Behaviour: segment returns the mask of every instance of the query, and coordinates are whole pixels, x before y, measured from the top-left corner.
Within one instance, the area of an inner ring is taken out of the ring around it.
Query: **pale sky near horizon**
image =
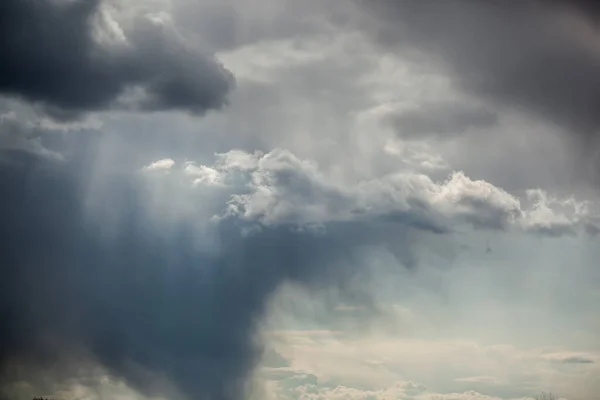
[[[453,0],[152,0],[3,0],[0,10],[0,86],[0,327],[0,400],[20,400],[42,395],[56,400],[151,399],[248,400],[530,400],[546,390],[568,400],[593,400],[600,397],[600,247],[599,166],[600,14],[592,2],[570,0],[508,2]]]

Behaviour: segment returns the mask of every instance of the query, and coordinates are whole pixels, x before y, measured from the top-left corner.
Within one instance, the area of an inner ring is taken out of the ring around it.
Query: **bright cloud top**
[[[216,155],[216,162],[212,166],[189,163],[175,168],[175,161],[168,159],[159,160],[143,168],[147,172],[166,170],[189,177],[193,185],[223,186],[232,191],[225,214],[263,225],[289,224],[298,226],[323,224],[338,221],[387,220],[393,223],[395,218],[414,227],[428,229],[440,233],[447,232],[465,225],[494,230],[516,230],[550,236],[573,235],[594,232],[596,216],[591,213],[587,204],[573,199],[560,200],[553,198],[541,189],[530,190],[526,194],[531,206],[524,206],[519,198],[483,180],[471,180],[462,172],[455,172],[444,181],[436,182],[426,175],[418,173],[402,172],[352,184],[337,182],[323,174],[313,162],[302,160],[285,150],[274,150],[266,154],[256,153],[252,154],[237,150]]]

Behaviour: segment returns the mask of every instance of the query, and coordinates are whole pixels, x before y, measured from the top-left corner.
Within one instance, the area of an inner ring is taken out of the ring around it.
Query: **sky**
[[[0,7],[0,400],[22,400],[43,396],[58,400],[529,400],[550,391],[559,399],[588,400],[600,399],[600,268],[600,131],[600,6],[586,0],[430,0],[2,0]]]

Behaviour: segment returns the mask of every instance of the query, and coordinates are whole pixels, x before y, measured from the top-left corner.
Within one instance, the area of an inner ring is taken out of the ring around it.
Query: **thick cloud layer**
[[[438,2],[368,0],[360,2],[364,10],[376,17],[366,30],[373,33],[378,42],[388,46],[423,50],[436,58],[450,70],[458,83],[469,92],[477,94],[483,99],[533,113],[541,118],[561,125],[588,138],[595,136],[600,126],[598,103],[600,92],[600,51],[595,23],[598,16],[598,8],[593,1],[485,1],[477,2],[458,0]],[[472,117],[474,124],[481,119],[475,113]]]
[[[306,267],[322,268],[329,254],[339,256],[341,243],[304,234],[273,230],[245,239],[235,227],[222,226],[216,234],[222,241],[223,251],[213,255],[197,251],[190,225],[175,226],[166,234],[153,224],[140,208],[140,195],[129,182],[115,182],[104,189],[110,192],[105,199],[120,217],[115,236],[102,239],[100,227],[86,221],[77,185],[68,177],[50,172],[39,172],[28,160],[27,171],[3,171],[2,183],[7,190],[2,202],[2,321],[3,330],[0,358],[3,370],[10,372],[10,365],[36,363],[52,370],[57,360],[67,364],[76,363],[82,349],[117,377],[123,379],[143,392],[159,392],[165,389],[152,384],[158,375],[162,375],[187,397],[207,399],[242,398],[244,380],[254,364],[257,355],[252,338],[253,327],[261,313],[267,297],[281,280],[294,277],[301,280],[310,275]],[[17,374],[8,378],[19,380],[28,377]]]
[[[355,11],[341,2],[272,0],[263,9],[250,1],[239,1],[240,8],[210,0],[173,4],[172,17],[159,12],[129,19],[124,10],[114,13],[108,0],[6,0],[0,4],[0,93],[43,106],[56,117],[70,118],[93,110],[184,110],[198,113],[221,107],[233,85],[232,75],[196,44],[206,39],[213,48],[229,50],[255,42],[274,47],[275,51],[254,54],[251,47],[238,54],[238,67],[260,63],[277,66],[257,77],[249,67],[245,77],[261,88],[224,118],[229,124],[204,127],[194,118],[187,134],[203,132],[172,148],[195,144],[181,153],[163,148],[144,153],[142,142],[150,137],[138,124],[126,125],[114,152],[127,161],[111,163],[103,133],[72,132],[59,151],[49,143],[64,137],[58,128],[43,127],[35,120],[4,113],[0,118],[0,275],[0,372],[4,383],[36,382],[38,368],[58,385],[88,364],[146,394],[203,399],[243,399],[248,393],[247,384],[262,350],[254,337],[271,295],[287,281],[310,289],[335,287],[348,305],[367,302],[356,293],[355,278],[368,287],[370,255],[378,251],[396,268],[418,266],[421,237],[442,239],[474,230],[552,237],[599,234],[599,222],[583,202],[553,198],[543,190],[531,190],[521,199],[485,180],[474,180],[458,170],[440,181],[411,170],[372,175],[353,154],[371,139],[366,128],[355,144],[338,147],[348,140],[349,110],[360,113],[386,97],[348,88],[366,84],[361,70],[372,70],[372,59],[320,58],[321,41],[305,48],[301,40],[286,54],[287,44],[260,41],[348,27],[358,21],[384,45],[413,47],[441,57],[461,86],[487,104],[455,103],[445,98],[390,114],[401,139],[428,138],[496,125],[499,112],[491,103],[515,105],[592,137],[597,122],[591,106],[596,96],[594,48],[577,28],[583,19],[548,3],[478,3],[456,0],[428,5],[423,2],[369,2],[366,10],[380,12],[373,25],[366,19],[345,19]],[[365,175],[340,177],[283,149],[258,154],[235,151],[217,155],[215,164],[185,161],[207,142],[204,132],[225,136],[218,148],[236,148],[239,137],[220,135],[239,128],[290,136],[288,143],[319,137],[332,143],[351,160],[335,166],[341,169],[353,163]],[[179,127],[163,123],[165,142],[174,141]],[[303,99],[281,108],[279,90]],[[182,26],[198,35],[192,43],[179,34]],[[133,172],[129,168],[141,160],[156,160]],[[377,141],[372,142],[373,159],[383,153]],[[331,119],[310,121],[312,114],[327,113]],[[340,45],[340,55],[362,52]],[[307,70],[303,63],[314,58],[320,61]],[[570,70],[588,73],[585,83]],[[396,157],[394,167],[410,165]],[[333,124],[340,137],[329,134]],[[145,128],[158,120],[147,119]]]
[[[101,0],[64,1],[52,0],[33,1],[27,0],[7,0],[0,3],[0,92],[42,104],[58,117],[69,118],[89,110],[103,110],[111,107],[142,110],[165,110],[176,109],[199,113],[209,109],[220,108],[226,101],[226,96],[233,86],[233,76],[210,55],[182,37],[164,15],[137,16],[122,27],[114,20]]]
[[[123,379],[143,392],[158,393],[167,389],[152,383],[161,375],[189,398],[215,399],[237,399],[243,397],[245,380],[257,361],[258,351],[253,341],[254,328],[269,295],[285,280],[316,284],[340,283],[342,266],[349,273],[352,268],[352,250],[368,238],[368,230],[344,225],[330,227],[326,235],[274,226],[245,236],[239,226],[227,219],[214,228],[219,251],[199,250],[194,230],[205,221],[192,219],[187,223],[154,214],[144,208],[144,189],[131,178],[114,180],[103,186],[103,201],[117,218],[116,226],[89,219],[81,195],[83,188],[76,177],[51,164],[43,164],[29,157],[19,160],[18,167],[2,169],[1,181],[7,193],[1,199],[2,220],[1,237],[2,295],[0,363],[9,381],[31,378],[26,374],[10,375],[13,365],[39,365],[53,373],[56,365],[72,365],[88,354],[116,377]],[[168,165],[163,162],[149,172],[155,172]]]
[[[402,138],[411,139],[421,139],[431,136],[444,138],[447,136],[451,137],[455,135],[464,133],[472,128],[483,128],[491,126],[497,122],[497,115],[493,112],[480,107],[447,103],[427,105],[416,108],[394,113],[389,118],[392,125],[397,131]]]
[[[416,265],[410,239],[421,233],[440,235],[466,224],[483,229],[517,229],[537,233],[540,227],[559,234],[575,232],[584,220],[557,216],[547,206],[540,214],[522,209],[519,200],[483,181],[472,181],[460,173],[445,183],[435,183],[423,176],[395,176],[347,188],[328,182],[315,166],[283,150],[263,155],[236,151],[220,155],[215,165],[179,164],[167,159],[148,165],[139,176],[128,174],[95,180],[84,169],[20,154],[2,168],[0,180],[6,189],[1,201],[0,253],[2,269],[0,322],[4,328],[0,340],[0,366],[11,382],[31,378],[26,371],[11,366],[40,366],[60,376],[59,370],[78,365],[82,359],[98,363],[114,376],[148,394],[180,392],[190,398],[215,399],[239,399],[245,395],[245,384],[260,354],[253,334],[270,296],[283,282],[293,282],[315,288],[333,285],[352,298],[351,278],[357,273],[368,274],[368,264],[362,256],[364,249],[387,248],[404,266]]]

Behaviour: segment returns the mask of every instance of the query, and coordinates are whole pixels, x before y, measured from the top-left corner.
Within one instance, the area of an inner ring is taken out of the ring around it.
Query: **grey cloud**
[[[255,5],[250,7],[242,1],[234,5],[224,2],[203,1],[199,2],[179,2],[175,15],[179,23],[198,35],[212,47],[219,50],[236,48],[263,39],[293,37],[298,33],[307,31],[311,28],[299,18],[289,19],[285,18],[289,13],[273,11],[279,7],[268,1],[259,6]]]
[[[158,213],[149,204],[147,188],[131,176],[103,177],[102,185],[94,180],[88,163],[97,143],[92,140],[77,153],[76,161],[61,166],[23,154],[10,154],[15,162],[0,168],[3,195],[0,199],[0,325],[7,328],[0,331],[0,370],[16,372],[10,379],[30,378],[28,369],[11,369],[15,362],[46,367],[73,365],[85,356],[142,391],[155,393],[167,390],[155,384],[157,375],[164,376],[189,398],[234,399],[244,396],[244,383],[260,355],[253,336],[269,297],[283,281],[291,281],[312,287],[336,285],[351,291],[350,278],[364,267],[359,253],[366,247],[387,245],[406,266],[416,264],[410,240],[416,240],[417,232],[448,233],[447,225],[432,206],[420,199],[408,198],[408,210],[391,210],[387,199],[395,200],[394,184],[385,187],[375,207],[355,207],[358,199],[309,175],[298,172],[293,163],[265,171],[273,180],[270,202],[297,220],[276,219],[274,223],[233,213],[210,229],[217,245],[202,247],[195,230],[203,222],[198,215],[180,215],[178,185],[165,184],[163,196],[168,198]],[[141,86],[147,92],[133,102],[133,107],[146,110],[177,108],[198,111],[222,105],[232,78],[207,58],[183,45],[167,25],[164,36],[153,23],[143,20],[128,34],[136,52],[124,54],[132,69],[147,67],[142,77],[115,80],[122,58],[112,58],[111,75],[105,76],[83,55],[88,27],[80,21],[70,32],[84,32],[83,38],[64,36],[56,29],[47,37],[60,39],[65,46],[56,54],[72,57],[86,69],[76,70],[65,63],[57,74],[56,84],[65,83],[65,74],[71,74],[74,82],[90,82],[90,87],[67,86],[59,93],[21,81],[11,93],[56,108],[67,117],[83,111],[116,106],[125,86]],[[484,228],[506,227],[507,218],[515,213],[511,205],[490,204],[467,192],[457,203],[463,209],[450,213],[460,221]],[[115,215],[113,230],[105,229],[109,219],[90,218],[85,195],[93,186],[98,202]],[[302,222],[303,218],[326,203],[326,219],[348,211],[353,218],[325,222],[325,230]],[[198,196],[193,205],[211,208],[209,196]],[[195,65],[207,66],[208,81],[185,80],[205,76]],[[9,0],[0,6],[3,11],[22,6]],[[230,38],[214,46],[231,47],[239,44]],[[236,202],[239,206],[257,205],[244,196]],[[33,9],[50,3],[22,3]],[[185,54],[194,59],[194,63],[182,62]],[[273,208],[267,208],[262,216],[272,216]],[[203,92],[205,82],[216,85]],[[323,80],[335,74],[317,74]],[[46,77],[52,71],[36,71]],[[223,40],[220,33],[210,41]],[[97,11],[90,7],[88,16]]]
[[[398,224],[420,230],[438,234],[447,233],[463,227],[488,230],[520,231],[543,236],[557,237],[582,233],[593,233],[587,226],[595,226],[596,218],[594,212],[587,209],[586,204],[572,199],[556,199],[541,190],[528,191],[528,199],[530,204],[483,180],[472,180],[461,172],[454,173],[444,181],[433,181],[428,177],[414,173],[390,175],[375,179],[366,180],[354,185],[344,185],[330,181],[313,163],[298,158],[288,151],[275,150],[266,154],[248,154],[241,152],[232,152],[219,155],[221,159],[213,173],[227,180],[232,171],[239,168],[246,174],[244,190],[233,196],[229,204],[228,213],[260,225],[268,226],[281,224],[300,225],[320,224],[332,222],[353,222],[363,224],[377,223],[381,226]],[[244,153],[247,160],[244,167],[232,167]]]
[[[571,353],[567,352],[565,353],[554,353],[546,355],[543,358],[549,361],[566,364],[595,364],[596,358],[593,354],[579,353]]]
[[[103,125],[101,121],[92,117],[77,121],[59,122],[47,117],[43,113],[20,102],[8,101],[4,98],[0,103],[0,107],[4,112],[0,111],[0,162],[21,164],[24,157],[22,153],[41,157],[47,160],[64,161],[71,158],[83,159],[89,155],[90,146],[95,146],[103,135],[102,129]]]
[[[57,132],[45,132],[45,129],[39,127],[34,124],[28,124],[18,119],[14,113],[8,113],[0,115],[0,149],[4,151],[22,151],[31,153],[46,157],[61,159],[62,155],[59,153],[48,149],[44,142],[47,139],[53,134],[57,134]]]
[[[0,338],[0,368],[12,381],[34,379],[27,366],[42,366],[57,376],[64,376],[82,360],[99,363],[110,375],[120,379],[144,393],[163,393],[166,389],[156,383],[158,376],[166,377],[185,397],[207,399],[243,399],[246,379],[259,359],[260,351],[254,340],[254,332],[269,297],[282,282],[291,281],[311,287],[343,286],[362,264],[358,253],[366,246],[376,245],[388,235],[389,231],[368,223],[329,223],[326,233],[294,229],[286,224],[275,225],[245,234],[248,223],[237,217],[224,218],[212,231],[217,245],[208,250],[200,248],[195,230],[202,222],[192,214],[183,219],[159,212],[153,214],[147,187],[128,175],[103,178],[103,183],[94,182],[94,189],[115,216],[113,229],[106,230],[109,217],[92,218],[83,194],[92,177],[86,164],[56,164],[23,153],[21,162],[2,167],[0,179],[5,192],[0,201],[0,261],[2,276],[0,283],[0,322],[4,328]],[[167,188],[172,199],[177,187],[172,185]]]
[[[261,77],[266,76],[269,82],[252,81],[252,76],[240,76],[238,85],[225,114],[219,114],[227,122],[218,128],[228,131],[228,138],[235,137],[235,146],[242,146],[240,140],[254,139],[249,149],[259,147],[267,150],[274,147],[291,148],[299,155],[316,158],[322,166],[344,163],[344,174],[353,175],[383,174],[399,169],[401,163],[415,169],[408,158],[380,153],[387,130],[356,129],[354,116],[380,104],[380,99],[373,99],[374,91],[382,90],[363,83],[365,78],[372,79],[372,73],[386,60],[378,47],[356,34],[340,51],[329,48],[336,39],[354,31],[354,20],[346,21],[338,15],[351,14],[352,2],[334,0],[317,4],[313,1],[295,2],[289,8],[284,0],[260,2],[264,7],[251,6],[246,1],[220,2],[206,0],[195,2],[176,1],[178,12],[190,20],[177,22],[204,38],[209,25],[196,23],[192,15],[205,18],[213,14],[200,12],[205,8],[217,7],[215,14],[236,13],[231,19],[233,45],[211,44],[225,49],[252,44],[256,46],[237,50],[245,55],[239,61],[281,59],[284,53],[276,50],[265,51],[264,47],[273,43],[268,39],[284,39],[275,43],[287,44],[296,50],[304,51],[315,36],[320,39],[312,54],[323,54],[322,59],[296,65],[284,64],[277,68],[257,68]],[[419,102],[414,97],[427,98],[422,115],[425,123],[448,121],[454,109],[464,113],[471,109],[497,112],[498,124],[468,128],[480,135],[455,135],[447,128],[432,136],[439,139],[434,148],[449,166],[495,183],[515,193],[537,185],[564,193],[578,192],[589,184],[580,170],[582,157],[572,157],[572,141],[560,135],[561,128],[538,123],[528,116],[515,124],[515,114],[475,96],[469,96],[470,102],[464,102],[465,96],[457,96],[457,85],[449,85],[448,90],[434,93],[430,90],[431,80],[446,79],[439,62],[413,57],[415,51],[399,51],[401,61],[393,64],[409,69],[406,78],[400,78],[410,89],[399,88],[398,98]],[[319,21],[306,16],[322,11],[320,17],[328,21],[314,26],[294,26],[305,20]],[[368,32],[375,32],[383,26],[377,18],[374,25],[363,28]],[[437,118],[429,109],[435,111],[440,109],[449,116],[445,119]],[[263,30],[263,35],[247,34],[255,25]],[[234,70],[238,64],[228,60],[229,51],[222,57]],[[364,11],[352,15],[355,20],[365,20]],[[447,171],[428,172],[442,179]],[[398,131],[403,139],[416,136],[407,136],[410,131]],[[359,144],[360,152],[353,147],[361,139],[368,145]],[[359,159],[366,165],[356,168]],[[401,39],[410,39],[412,35],[408,34]],[[303,135],[291,135],[301,130]],[[322,10],[326,7],[339,11]],[[369,139],[363,139],[369,130]]]
[[[459,173],[441,186],[419,175],[376,180],[350,188],[332,183],[315,166],[279,149],[266,155],[232,152],[218,156],[215,165],[203,166],[166,160],[143,172],[114,174],[103,171],[98,178],[83,150],[78,157],[59,164],[23,152],[19,161],[0,167],[0,180],[5,193],[0,199],[0,272],[0,322],[4,328],[0,337],[0,368],[14,381],[33,379],[28,366],[46,365],[49,373],[65,376],[81,362],[99,364],[112,376],[123,380],[143,393],[170,393],[157,377],[163,377],[187,398],[240,399],[246,395],[246,381],[262,356],[254,335],[271,295],[286,281],[313,289],[339,288],[340,299],[349,304],[370,306],[363,286],[368,284],[371,270],[365,256],[369,250],[387,249],[403,266],[412,267],[419,261],[414,246],[422,235],[441,235],[452,231],[448,227],[465,223],[488,229],[503,227],[520,208],[515,198],[483,181],[472,181]],[[16,364],[26,368],[10,368]]]
[[[472,196],[465,196],[458,200],[459,204],[465,205],[469,208],[469,212],[464,213],[463,217],[472,224],[475,228],[482,229],[502,230],[507,229],[512,220],[521,216],[521,211],[518,209],[504,207],[506,206],[491,203],[484,198]]]
[[[264,51],[263,47],[272,43],[268,39],[285,39],[277,43],[286,43],[298,50],[306,50],[305,42],[317,37],[322,38],[324,51],[316,45],[314,51],[326,56],[307,65],[283,65],[267,72],[268,82],[253,82],[245,76],[240,76],[238,87],[232,97],[232,105],[222,117],[228,121],[220,129],[226,129],[229,137],[235,136],[236,147],[241,139],[254,138],[253,147],[268,149],[279,146],[293,149],[297,154],[315,158],[323,165],[348,161],[340,155],[354,151],[352,158],[361,157],[370,167],[354,168],[355,162],[348,164],[345,173],[366,175],[376,169],[383,173],[395,170],[407,159],[378,153],[380,136],[375,130],[370,146],[361,146],[360,152],[348,148],[365,135],[353,132],[352,118],[347,118],[348,111],[364,111],[374,106],[371,87],[362,83],[382,61],[379,49],[368,42],[359,47],[351,43],[363,43],[363,38],[344,45],[344,49],[331,54],[329,46],[335,39],[354,31],[354,20],[344,21],[343,15],[350,13],[355,20],[364,19],[364,13],[352,13],[352,2],[339,1],[317,2],[292,2],[291,7],[283,0],[261,2],[264,6],[252,6],[247,1],[219,2],[205,0],[196,2],[176,1],[174,14],[189,20],[176,19],[179,25],[197,33],[199,37],[208,37],[212,28],[196,21],[216,14],[232,23],[221,24],[215,19],[211,23],[229,31],[215,39],[226,37],[235,38],[230,44],[212,43],[213,47],[229,49],[250,44],[256,45],[256,50],[237,49],[245,54],[240,60],[251,59],[253,54],[279,59],[281,52]],[[504,111],[481,99],[465,104],[461,95],[454,103],[447,98],[456,97],[456,85],[451,85],[450,91],[438,99],[436,93],[424,106],[422,116],[427,124],[447,122],[453,109],[466,113],[468,109],[498,112],[499,124],[467,128],[474,131],[484,131],[488,134],[458,136],[447,128],[434,136],[441,139],[435,148],[452,167],[496,183],[515,192],[538,185],[559,190],[557,185],[569,186],[565,192],[578,191],[570,186],[586,184],[580,171],[581,157],[571,158],[572,143],[561,137],[558,144],[552,134],[533,132],[542,128],[529,125],[516,127]],[[402,52],[402,66],[409,65],[412,72],[405,78],[420,98],[429,91],[426,81],[421,90],[419,74],[439,76],[440,62],[412,62],[413,52]],[[446,112],[448,118],[436,118],[435,114],[424,112],[430,108]],[[399,98],[413,97],[412,90],[398,93]],[[377,25],[365,27],[369,33],[382,27],[377,19]],[[409,137],[408,130],[398,131],[403,139]],[[230,52],[225,51],[226,64],[236,68],[227,58]],[[320,24],[314,14],[327,21]],[[304,131],[302,135],[289,134],[300,130]]]
[[[562,121],[594,128],[597,124],[592,109],[598,86],[595,82],[596,53],[576,29],[575,25],[567,26],[563,23],[556,9],[535,1],[497,3],[493,2],[472,2],[459,0],[442,3],[371,1],[364,3],[382,17],[379,37],[382,42],[391,45],[421,46],[442,56],[462,84],[478,93],[509,101],[516,101],[522,106],[535,109],[548,118],[558,118]]]
[[[335,1],[325,3],[314,0],[308,0],[300,2],[289,0],[265,0],[258,4],[250,0],[239,0],[229,1],[207,0],[198,1],[190,0],[180,0],[174,3],[174,15],[178,24],[194,34],[211,47],[218,50],[228,50],[265,40],[291,39],[306,35],[314,35],[320,33],[327,32],[327,25],[322,22],[332,22],[338,25],[347,21],[350,15],[348,8]]]
[[[270,295],[285,281],[316,288],[339,287],[344,299],[366,304],[353,277],[360,273],[362,285],[367,283],[370,271],[364,260],[364,250],[386,247],[404,264],[411,267],[417,262],[411,242],[422,232],[443,233],[436,211],[425,200],[408,194],[409,208],[395,214],[393,190],[403,183],[376,182],[353,193],[327,182],[313,166],[282,150],[263,157],[234,152],[220,158],[214,167],[179,170],[173,162],[162,162],[161,174],[148,174],[142,181],[126,174],[95,179],[85,158],[58,165],[29,155],[0,170],[6,194],[0,201],[3,223],[0,229],[0,253],[3,278],[0,284],[3,335],[0,339],[0,363],[5,372],[16,362],[25,365],[45,365],[56,360],[75,369],[84,351],[112,375],[149,394],[166,390],[155,383],[156,375],[164,376],[181,392],[191,398],[243,398],[245,381],[261,356],[253,337]],[[215,245],[211,245],[196,230],[227,204],[228,183],[236,197],[230,198],[229,204],[237,207],[208,228]],[[190,185],[204,174],[228,174],[232,177]],[[109,214],[89,208],[89,200],[98,202]],[[196,208],[188,209],[182,199],[190,196]],[[210,190],[226,193],[212,198],[219,204],[211,204]],[[356,204],[363,204],[364,213],[352,214]],[[88,182],[92,182],[92,200],[81,194],[89,192]],[[29,378],[17,373],[13,380]],[[369,196],[378,186],[381,193]],[[189,182],[185,192],[179,184]]]
[[[506,2],[453,0],[437,2],[372,0],[359,2],[370,15],[375,16],[374,20],[364,23],[365,30],[381,45],[406,49],[416,49],[429,55],[446,68],[463,89],[486,100],[529,112],[547,121],[558,124],[580,134],[587,140],[593,140],[600,125],[597,109],[600,92],[600,52],[597,45],[597,31],[590,24],[586,16],[595,18],[597,9],[591,2],[567,1],[510,1]]]
[[[95,30],[100,29],[107,35],[116,36],[114,23],[102,9],[104,5],[101,0],[61,1],[44,0],[36,1],[6,0],[0,6],[0,92],[8,96],[15,96],[42,105],[56,117],[65,119],[76,117],[83,112],[113,108],[123,108],[148,111],[177,109],[197,113],[222,107],[227,101],[227,95],[234,85],[233,76],[213,58],[184,38],[168,22],[155,20],[145,16],[138,16],[124,32],[127,44],[120,37],[112,43],[100,43],[95,37]]]
[[[450,138],[458,134],[464,133],[470,129],[483,128],[493,125],[497,122],[497,114],[485,108],[455,103],[441,103],[439,104],[423,105],[417,108],[395,113],[389,117],[389,122],[396,130],[401,138],[412,139],[422,139],[428,137]]]
[[[569,224],[553,224],[546,226],[533,226],[528,230],[541,236],[553,237],[570,236],[575,236],[576,234],[574,227]],[[591,236],[594,236],[593,231],[588,228],[588,226],[594,226],[592,225],[586,225],[585,232]]]
[[[598,17],[600,17],[600,7],[596,1],[592,0],[553,0],[556,5],[567,7],[573,10],[579,11],[583,16],[588,17],[591,21],[597,22]]]
[[[569,364],[593,364],[595,360],[583,357],[579,357],[573,356],[574,357],[569,357],[562,360],[561,362]]]
[[[264,352],[262,358],[262,364],[267,367],[274,368],[283,368],[290,367],[289,360],[284,357],[272,348],[267,348]]]
[[[585,225],[585,229],[588,234],[589,235],[593,237],[599,236],[597,235],[600,234],[600,228],[596,225],[592,223],[589,223]]]

